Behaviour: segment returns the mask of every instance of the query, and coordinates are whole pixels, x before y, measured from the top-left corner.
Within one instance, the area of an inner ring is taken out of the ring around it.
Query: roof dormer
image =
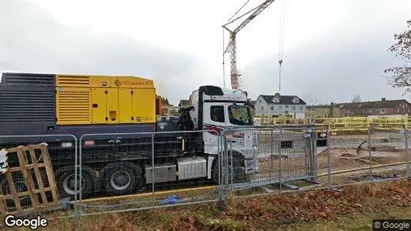
[[[298,104],[300,100],[299,99],[298,97],[294,97],[292,100],[293,103]]]
[[[279,97],[278,96],[274,96],[276,97],[273,97],[272,102],[275,103],[279,103],[280,101]]]

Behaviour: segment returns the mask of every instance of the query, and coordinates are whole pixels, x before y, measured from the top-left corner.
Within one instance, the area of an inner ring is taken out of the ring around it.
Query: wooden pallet
[[[8,161],[12,158],[18,160],[17,166],[7,166],[2,174],[6,176],[8,189],[5,193],[4,186],[0,188],[0,212],[1,218],[12,214],[16,216],[32,214],[47,210],[53,210],[60,206],[60,200],[50,157],[46,143],[24,146],[20,146],[6,150]],[[24,178],[25,188],[27,189],[18,192],[15,184],[18,180],[22,181]],[[23,197],[27,198],[24,200],[30,202],[27,204],[22,204]],[[28,196],[30,200],[27,199]]]

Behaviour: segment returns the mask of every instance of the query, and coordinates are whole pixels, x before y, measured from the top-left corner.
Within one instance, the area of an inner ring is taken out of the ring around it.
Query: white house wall
[[[256,102],[255,107],[255,111],[256,115],[260,115],[266,113],[267,104],[263,98],[261,97],[259,97]],[[263,106],[263,110],[262,108]]]
[[[256,102],[255,107],[255,112],[256,116],[263,116],[261,115],[272,117],[270,116],[277,115],[282,115],[286,114],[286,111],[288,111],[288,114],[296,114],[296,118],[303,118],[305,117],[306,105],[300,105],[302,104],[295,105],[274,104],[268,104],[261,98],[263,97],[259,97]],[[293,105],[295,108],[293,111]]]

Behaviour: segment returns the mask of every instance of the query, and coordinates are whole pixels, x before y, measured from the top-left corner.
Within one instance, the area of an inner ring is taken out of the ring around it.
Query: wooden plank
[[[23,192],[19,192],[17,193],[18,197],[29,196],[29,192],[27,191]],[[51,187],[48,187],[44,188],[44,191],[47,192],[51,192],[52,190],[52,188]],[[13,196],[10,194],[6,195],[4,195],[2,196],[9,199],[13,199]],[[36,189],[32,191],[37,194],[42,192],[38,189]]]
[[[44,186],[42,178],[40,171],[38,167],[37,160],[35,153],[35,151],[32,146],[31,148],[30,146],[29,151],[30,155],[34,168],[34,170],[37,182],[39,186],[39,188],[43,204],[48,202],[46,194],[44,188]]]
[[[16,190],[15,185],[13,181],[12,176],[10,172],[6,172],[6,175],[8,183],[12,197],[16,206],[18,212],[22,212],[22,209],[19,197]]]
[[[33,193],[33,190],[36,189],[31,173],[25,167],[28,162],[27,158],[26,153],[21,150],[22,148],[17,151],[17,153],[20,165],[23,167],[22,172],[27,188],[27,192],[28,190],[31,199],[32,205],[34,208],[39,207],[39,203],[38,199],[37,194]]]
[[[45,164],[43,163],[37,163],[36,165],[38,166],[34,166],[33,164],[26,165],[28,166],[25,167],[31,169],[36,167],[39,168],[45,167]]]
[[[4,195],[2,188],[1,186],[0,188],[0,213],[1,215],[5,215],[7,211],[7,205],[5,203],[5,199],[3,195]]]
[[[52,189],[51,191],[53,199],[53,201],[55,204],[55,205],[59,206],[59,201],[57,185],[56,185],[54,172],[53,170],[51,161],[47,147],[44,143],[42,146],[41,144],[41,152],[43,156],[43,160],[45,165],[45,167],[47,174],[49,184]]]
[[[10,173],[13,172],[18,172],[22,171],[22,166],[17,166],[19,167],[13,167],[8,169],[8,170]]]
[[[8,170],[8,171],[13,172],[21,171],[22,170],[22,166],[17,166],[19,167],[13,167]],[[32,169],[36,167],[32,164],[30,164],[26,165],[27,170],[28,169]],[[45,164],[43,163],[37,163],[37,167],[40,168],[45,167]]]

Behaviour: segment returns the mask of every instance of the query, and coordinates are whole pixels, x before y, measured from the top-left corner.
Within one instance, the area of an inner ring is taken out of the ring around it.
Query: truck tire
[[[236,183],[238,183],[245,182],[247,178],[246,179],[245,168],[242,166],[237,165],[235,166],[234,167],[234,178],[233,182]]]
[[[121,162],[114,162],[116,163],[111,163],[107,165],[103,168],[102,173],[103,179],[102,179],[104,187],[107,193],[112,196],[117,195],[122,195],[131,193],[135,189],[142,186],[142,171],[140,167],[131,163]]]
[[[17,193],[21,192],[25,192],[29,189],[28,188],[25,182],[24,178],[22,174],[17,172],[12,172],[12,177]],[[11,192],[9,186],[8,181],[6,177],[4,177],[0,182],[2,190],[4,194],[9,194],[10,196]],[[19,197],[20,201],[20,203],[22,207],[31,205],[31,199],[29,195],[25,196]],[[15,207],[16,206],[13,199],[8,199],[6,202],[7,206],[11,207]]]
[[[56,172],[56,179],[59,193],[61,198],[65,198],[69,197],[71,200],[75,199],[76,190],[75,185],[75,170],[74,166],[64,166],[66,167],[59,168]],[[82,178],[81,187],[82,187],[81,191],[81,195],[82,199],[87,197],[91,193],[93,186],[94,179],[93,175],[93,170],[86,166],[81,166],[82,174],[81,172]],[[80,193],[77,193],[77,197],[79,200]],[[78,177],[80,176],[80,172],[78,169]],[[80,184],[78,179],[76,183]]]
[[[215,158],[213,162],[212,169],[212,174],[211,172],[212,178],[213,183],[218,184],[219,180],[219,166],[220,168],[219,163],[220,165],[219,160],[218,158]]]
[[[245,182],[247,178],[245,173],[245,169],[244,166],[242,166],[240,161],[238,161],[234,160],[233,173],[233,183],[238,183]],[[220,168],[219,164],[219,159],[217,158],[213,161],[212,174],[212,181],[217,184],[218,184],[219,178],[219,172]],[[237,160],[241,160],[243,158],[239,157],[241,155],[234,155],[240,158]],[[229,183],[231,183],[231,179],[229,176]],[[231,160],[229,160],[229,165],[231,165]],[[221,182],[222,185],[225,182]]]

